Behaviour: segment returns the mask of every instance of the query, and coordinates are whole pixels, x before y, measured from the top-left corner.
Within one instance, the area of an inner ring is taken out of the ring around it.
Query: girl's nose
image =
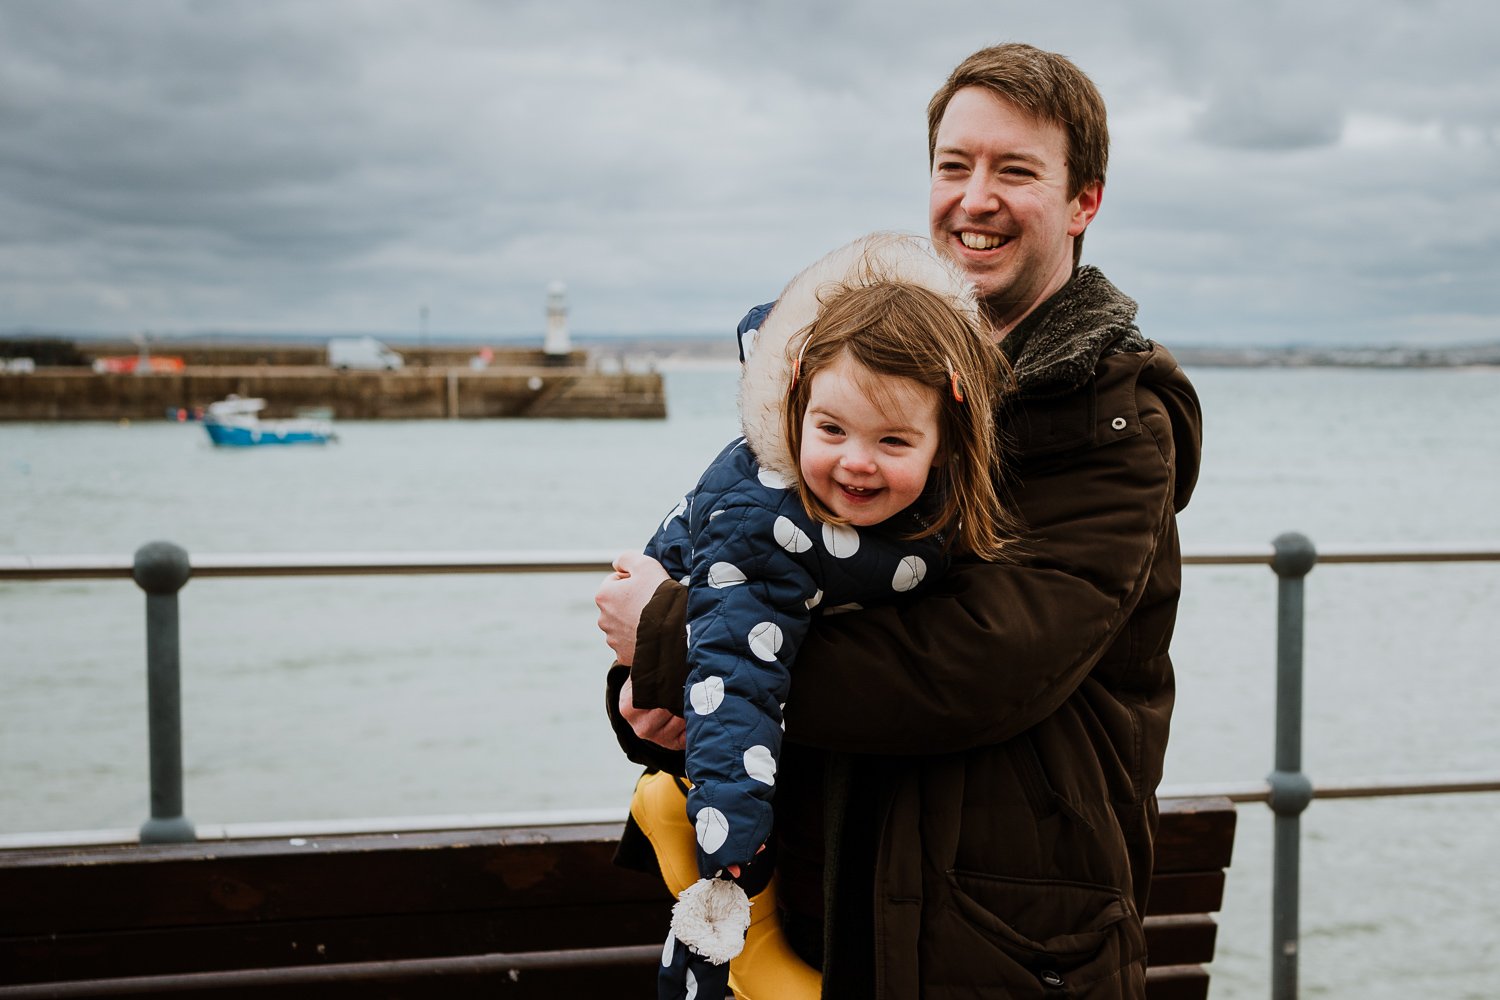
[[[863,475],[872,475],[876,470],[876,464],[866,452],[847,451],[840,457],[840,465],[846,470],[853,473]]]

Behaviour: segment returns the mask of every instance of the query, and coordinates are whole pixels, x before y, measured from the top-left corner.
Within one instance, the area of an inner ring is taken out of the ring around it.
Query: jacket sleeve
[[[688,814],[696,828],[701,872],[707,877],[731,864],[747,865],[770,836],[775,775],[781,750],[783,706],[789,691],[789,669],[807,629],[810,613],[805,603],[815,590],[809,569],[774,540],[775,508],[737,503],[704,520],[693,548],[692,582],[687,599],[689,672],[685,700],[687,728],[687,775],[694,787],[689,795]]]
[[[632,666],[629,670],[633,688],[633,702],[638,709],[664,708],[679,716],[684,715],[683,692],[688,670],[687,649],[685,638],[688,588],[673,579],[661,583],[642,612],[639,622]]]
[[[798,665],[798,687],[786,713],[788,739],[833,750],[889,754],[944,753],[1003,742],[1048,717],[1077,690],[1124,629],[1160,559],[1178,563],[1174,505],[1175,447],[1168,411],[1152,393],[1141,392],[1121,430],[1111,435],[1114,413],[1088,414],[1104,428],[1090,447],[1055,456],[1037,455],[1019,470],[1014,499],[1026,528],[1012,562],[959,564],[928,597],[904,607],[887,607],[821,621],[810,633]]]
[[[648,627],[643,632],[638,625],[636,657],[643,655],[641,645],[645,645],[645,662],[653,664],[660,660],[671,663],[674,670],[630,669],[634,704],[639,709],[666,708],[679,717],[683,714],[683,688],[686,672],[685,645],[682,628],[686,590],[684,583],[690,571],[693,544],[689,531],[691,510],[696,498],[695,491],[683,497],[668,514],[643,550],[644,554],[657,560],[674,583],[668,593],[674,594],[681,605],[671,608],[677,628],[670,636],[660,630]],[[629,728],[611,707],[611,721],[630,759],[646,763],[626,746],[625,732]],[[681,774],[680,765],[675,769],[666,767],[660,768]],[[646,749],[645,753],[655,758],[656,750]],[[618,697],[618,686],[612,693]]]

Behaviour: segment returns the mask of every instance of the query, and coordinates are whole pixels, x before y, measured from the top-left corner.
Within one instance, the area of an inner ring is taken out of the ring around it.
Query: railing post
[[[151,542],[138,549],[134,556],[133,579],[146,593],[147,678],[150,769],[150,817],[140,828],[141,843],[163,843],[195,841],[195,828],[183,813],[183,787],[178,592],[189,580],[191,569],[187,551],[171,542]]]
[[[1299,533],[1285,533],[1274,539],[1272,567],[1278,577],[1276,741],[1274,770],[1266,777],[1270,788],[1268,804],[1275,814],[1274,831],[1272,929],[1272,1000],[1295,1000],[1298,990],[1300,862],[1300,816],[1314,797],[1311,781],[1301,770],[1304,610],[1304,579],[1316,563],[1316,551],[1310,539]]]

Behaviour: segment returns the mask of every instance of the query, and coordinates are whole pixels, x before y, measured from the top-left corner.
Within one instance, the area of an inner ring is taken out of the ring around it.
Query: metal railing
[[[609,573],[612,554],[555,551],[537,552],[294,554],[218,554],[193,556],[169,541],[143,545],[132,558],[109,556],[0,556],[0,580],[30,581],[133,578],[146,594],[146,614],[151,814],[139,830],[141,843],[192,841],[197,835],[183,808],[178,592],[193,577],[320,576],[493,573]],[[1274,813],[1272,928],[1272,998],[1290,1000],[1297,995],[1299,938],[1300,816],[1315,798],[1354,798],[1500,791],[1500,775],[1462,775],[1315,785],[1301,769],[1303,688],[1304,580],[1316,564],[1364,564],[1500,562],[1500,549],[1431,545],[1418,548],[1354,547],[1319,554],[1307,536],[1290,532],[1261,547],[1182,554],[1184,566],[1267,565],[1278,576],[1276,733],[1274,767],[1263,783],[1173,789],[1171,793],[1222,796],[1237,802],[1265,802]]]

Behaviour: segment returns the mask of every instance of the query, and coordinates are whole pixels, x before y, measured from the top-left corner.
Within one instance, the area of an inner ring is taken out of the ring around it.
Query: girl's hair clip
[[[950,387],[953,398],[956,402],[961,403],[965,401],[959,377],[957,372],[949,358],[945,358],[948,367],[948,371],[950,379]]]
[[[804,338],[803,343],[794,361],[791,371],[787,392],[789,397],[794,390],[800,378],[802,361],[810,340],[810,336]]]

